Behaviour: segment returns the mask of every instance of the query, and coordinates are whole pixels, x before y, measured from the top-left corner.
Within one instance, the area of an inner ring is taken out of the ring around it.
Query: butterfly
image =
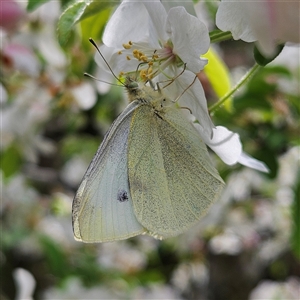
[[[211,162],[206,146],[191,122],[184,115],[181,108],[172,101],[160,90],[135,81],[128,76],[124,85],[128,93],[129,104],[113,123],[104,138],[86,172],[73,200],[72,211],[72,221],[75,240],[89,243],[114,241],[125,239],[142,234],[147,234],[159,239],[175,236],[183,232],[195,224],[204,216],[211,205],[219,196],[225,184]]]

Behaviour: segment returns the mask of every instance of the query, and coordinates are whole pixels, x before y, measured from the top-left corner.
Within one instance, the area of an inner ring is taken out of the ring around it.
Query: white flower
[[[88,164],[82,157],[78,156],[75,156],[68,160],[62,168],[60,174],[60,176],[64,182],[65,182],[70,186],[75,187],[79,185],[82,180]]]
[[[36,286],[36,282],[32,274],[26,270],[22,268],[16,268],[13,272],[13,277],[15,281],[16,285],[17,294],[15,300],[20,300],[24,299],[31,300],[33,299],[33,294]]]
[[[121,73],[138,75],[145,81],[155,78],[159,82],[177,77],[168,87],[164,88],[164,93],[171,99],[178,99],[180,105],[191,109],[193,116],[188,116],[193,122],[196,117],[199,123],[197,128],[204,142],[216,152],[224,162],[230,165],[238,162],[252,168],[267,172],[265,165],[242,152],[242,146],[238,135],[232,133],[222,126],[215,129],[208,113],[206,98],[200,81],[195,79],[195,74],[199,73],[208,61],[199,57],[209,49],[209,37],[207,28],[199,19],[187,13],[184,7],[173,7],[167,12],[159,0],[150,2],[144,1],[139,2],[124,0],[117,9],[107,24],[103,37],[104,46],[101,47],[101,51],[106,58],[113,71],[117,74]],[[99,58],[98,63],[107,69],[103,60]],[[186,69],[183,68],[186,63]]]
[[[100,254],[98,260],[99,263],[103,269],[115,269],[125,273],[134,273],[139,271],[143,269],[147,263],[147,257],[145,253],[132,247],[125,242],[119,243],[106,243],[102,245]]]
[[[70,90],[78,105],[82,110],[87,110],[91,108],[96,104],[97,98],[95,90],[91,85],[85,82],[81,82],[80,84],[76,86],[71,88]]]
[[[208,60],[200,58],[200,55],[206,53],[209,47],[209,37],[207,28],[199,19],[187,13],[184,7],[173,7],[167,12],[159,0],[150,2],[145,1],[135,2],[124,0],[117,9],[107,24],[103,37],[104,45],[100,48],[115,74],[132,74],[145,81],[152,79],[159,82],[172,79],[181,73],[172,84],[163,90],[170,98],[175,100],[178,96],[182,95],[179,100],[180,105],[189,107],[195,116],[203,126],[208,136],[211,136],[213,125],[208,113],[206,100],[202,86],[198,80],[193,83],[196,74],[200,72],[206,64]],[[108,70],[102,59],[98,59],[99,65]],[[187,69],[182,73],[185,65]],[[183,93],[189,85],[187,92]]]
[[[65,283],[64,289],[59,288],[54,286],[46,290],[43,295],[43,299],[61,299],[59,300],[67,299],[69,300],[72,299],[116,299],[120,298],[118,293],[123,292],[122,287],[118,286],[116,287],[112,281],[113,286],[110,288],[103,285],[99,285],[95,287],[90,287],[88,288],[83,285],[79,278],[75,277],[70,277]]]
[[[120,63],[124,66],[119,67],[120,71],[127,71],[126,68],[130,71],[134,71],[138,63],[145,61],[152,61],[154,64],[152,72],[148,72],[143,75],[151,79],[155,73],[159,71],[158,68],[163,69],[172,64],[182,66],[185,62],[188,69],[195,73],[200,72],[207,63],[207,59],[201,59],[200,55],[206,53],[209,47],[209,37],[207,28],[199,19],[187,13],[183,7],[174,7],[170,9],[168,13],[160,2],[132,2],[124,1],[118,8],[108,23],[103,36],[103,41],[106,46],[115,48],[116,64]],[[121,57],[125,55],[134,60],[132,66]],[[119,55],[118,51],[122,51],[123,55]],[[127,42],[132,41],[132,46]],[[118,55],[121,58],[117,59]]]
[[[298,277],[289,277],[286,281],[280,282],[268,280],[261,281],[251,292],[249,298],[250,300],[263,299],[273,300],[278,299],[299,299],[300,281]]]
[[[31,76],[35,77],[39,76],[41,68],[41,66],[36,56],[33,51],[29,48],[21,44],[13,43],[11,43],[4,46],[3,50],[3,54],[7,61],[9,62],[8,65],[10,65],[15,69],[25,73]]]
[[[228,231],[214,237],[210,240],[209,245],[210,248],[213,253],[218,254],[238,255],[242,250],[242,241],[235,233]]]
[[[48,90],[41,86],[34,80],[30,80],[26,81],[23,81],[23,87],[19,89],[18,94],[15,95],[14,100],[4,105],[0,108],[1,120],[1,125],[0,132],[2,140],[0,149],[4,151],[14,142],[17,142],[23,154],[27,160],[34,162],[37,158],[38,149],[40,150],[44,149],[42,145],[44,141],[40,138],[39,133],[40,128],[48,119],[50,115],[50,109],[51,95]],[[37,93],[40,97],[35,97]],[[47,145],[47,150],[49,150]]]
[[[164,285],[161,283],[157,282],[152,284],[148,286],[138,286],[133,292],[131,296],[131,299],[135,300],[144,299],[162,299],[175,300],[179,300],[183,299],[180,295],[178,291],[172,286],[166,284]]]
[[[216,24],[222,31],[231,31],[234,39],[241,39],[247,42],[257,41],[259,49],[266,55],[273,55],[276,44],[287,42],[298,43],[300,42],[300,13],[299,15],[300,4],[300,0],[292,1],[272,1],[268,0],[248,1],[244,0],[238,1],[222,0],[218,9],[216,17]]]
[[[284,93],[292,95],[299,97],[300,95],[300,84],[299,86],[300,78],[300,58],[299,60],[300,52],[300,44],[296,44],[289,46],[285,46],[282,51],[268,66],[282,66],[288,69],[292,76],[287,77],[285,76],[279,77],[277,82],[280,90]]]
[[[238,134],[230,131],[226,128],[222,126],[216,126],[213,130],[213,137],[209,138],[203,133],[203,129],[200,124],[195,123],[194,125],[198,131],[203,140],[222,160],[224,162],[229,165],[233,165],[239,163],[248,167],[258,170],[262,172],[269,172],[269,171],[265,164],[260,161],[253,158],[242,151],[242,145]]]

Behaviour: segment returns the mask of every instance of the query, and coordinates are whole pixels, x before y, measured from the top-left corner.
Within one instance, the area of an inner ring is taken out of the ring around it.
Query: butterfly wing
[[[136,102],[132,102],[127,107],[111,126],[86,172],[73,201],[72,214],[74,236],[76,240],[87,242],[101,242],[125,239],[143,233],[145,230],[135,217],[128,184],[127,159],[127,152],[129,128],[133,111],[140,105]]]
[[[224,185],[223,181],[213,166],[206,148],[193,125],[186,120],[178,108],[166,108],[165,113],[158,116],[150,106],[145,105],[138,108],[133,114],[129,135],[128,154],[128,171],[131,195],[136,216],[139,222],[153,235],[159,238],[165,238],[179,234],[197,222],[205,213],[209,207],[218,197]]]

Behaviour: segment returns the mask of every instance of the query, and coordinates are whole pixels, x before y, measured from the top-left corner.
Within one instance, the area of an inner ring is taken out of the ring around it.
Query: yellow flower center
[[[173,63],[178,63],[178,58],[173,52],[172,45],[170,42],[164,45],[164,47],[158,49],[154,49],[141,43],[135,43],[131,41],[127,43],[123,44],[124,50],[118,52],[119,55],[125,55],[127,60],[137,60],[138,64],[137,69],[127,73],[128,76],[128,73],[137,72],[141,80],[146,81],[150,80],[156,76],[164,70],[168,66]],[[122,71],[122,76],[124,74]]]

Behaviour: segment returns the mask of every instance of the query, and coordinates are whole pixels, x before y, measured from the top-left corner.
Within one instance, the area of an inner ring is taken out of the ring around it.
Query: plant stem
[[[210,37],[211,44],[212,43],[214,43],[223,41],[232,39],[232,35],[231,32],[227,31],[228,32],[224,32],[220,30],[214,30],[209,33]]]
[[[235,92],[245,84],[247,80],[251,78],[255,72],[256,73],[259,69],[263,68],[260,65],[256,64],[241,78],[241,79],[232,90],[231,90],[225,95],[216,103],[209,107],[210,114],[211,113],[213,112],[223,105],[225,101],[231,97]]]

